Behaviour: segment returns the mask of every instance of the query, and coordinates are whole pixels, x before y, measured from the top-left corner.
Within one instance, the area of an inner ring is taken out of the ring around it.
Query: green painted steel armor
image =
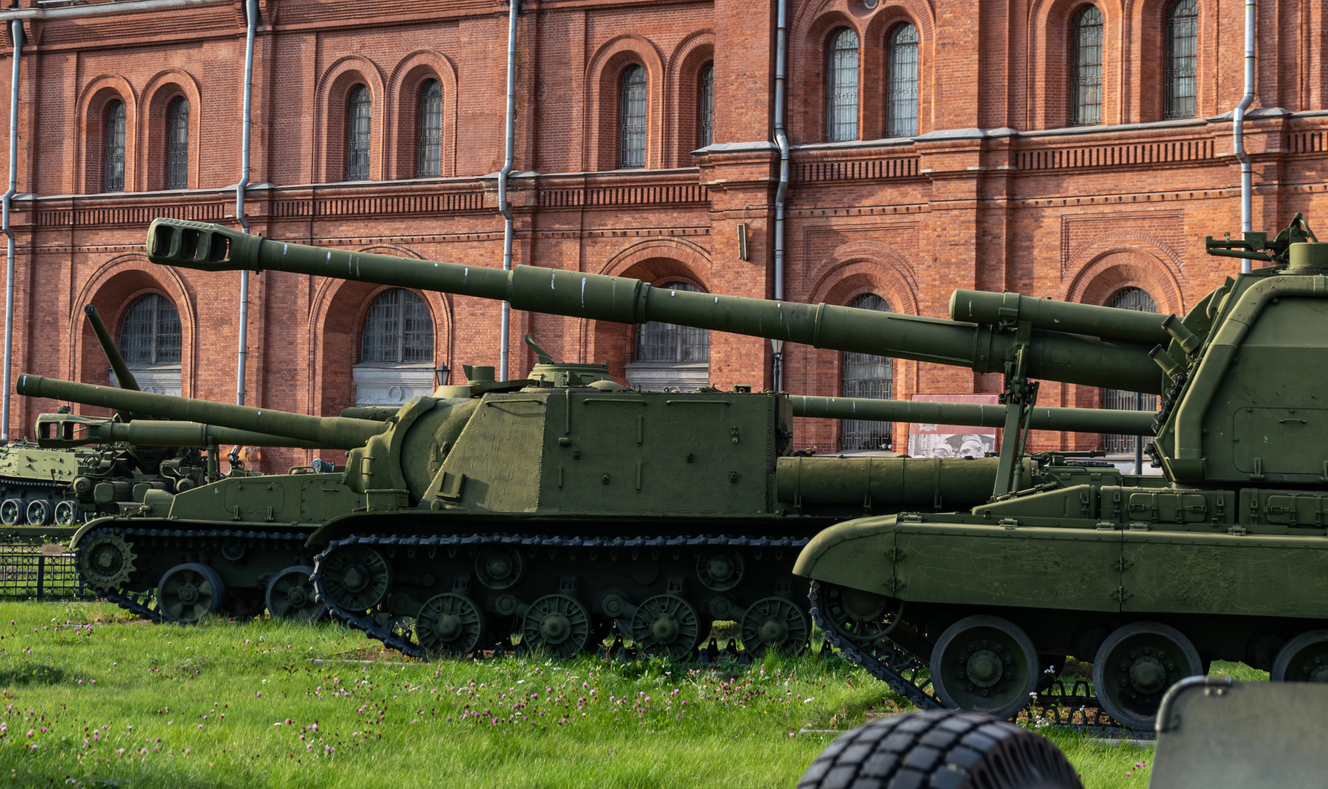
[[[72,542],[88,583],[134,610],[164,619],[261,610],[260,597],[275,616],[316,605],[292,568],[314,566],[315,548],[334,547],[323,556],[321,588],[342,617],[410,653],[455,654],[490,646],[514,633],[563,657],[582,650],[614,624],[648,650],[689,654],[715,618],[745,621],[752,647],[802,648],[809,628],[805,587],[798,591],[790,571],[797,548],[830,523],[864,514],[971,505],[986,501],[999,462],[995,459],[906,461],[899,458],[790,458],[792,408],[786,395],[743,392],[630,392],[611,380],[604,365],[559,365],[537,348],[540,361],[524,380],[495,383],[486,369],[472,368],[470,385],[447,386],[396,409],[348,408],[352,416],[322,418],[20,375],[18,392],[114,409],[210,420],[208,425],[175,422],[106,422],[63,416],[45,420],[52,441],[124,435],[146,442],[236,435],[227,432],[260,428],[275,442],[302,440],[321,446],[353,446],[341,475],[306,473],[228,478],[179,493],[153,492],[122,506],[119,517],[89,522]],[[366,612],[388,618],[432,616],[408,643]],[[1025,487],[1055,479],[1030,459],[1020,473]],[[180,594],[206,586],[214,607],[180,603]],[[386,547],[401,539],[423,540],[427,550],[401,553]],[[154,590],[170,597],[149,609],[146,596]],[[568,573],[572,560],[586,566],[584,572]]]
[[[647,650],[688,654],[715,619],[738,619],[751,649],[802,647],[808,630],[807,601],[788,573],[794,550],[827,524],[872,512],[969,507],[989,499],[1002,460],[917,460],[901,458],[791,458],[792,415],[840,417],[835,408],[911,408],[911,413],[944,413],[948,422],[980,425],[1006,419],[1004,406],[945,409],[943,404],[905,404],[801,398],[746,392],[648,393],[624,391],[601,365],[559,365],[532,343],[539,362],[523,382],[493,382],[477,368],[468,371],[472,387],[446,387],[401,409],[351,408],[338,420],[181,401],[173,407],[130,393],[86,390],[25,375],[19,391],[90,400],[105,407],[130,408],[137,402],[178,418],[206,419],[212,425],[325,441],[354,427],[363,446],[351,450],[343,481],[365,500],[365,511],[333,520],[312,537],[311,544],[327,549],[319,559],[318,587],[340,617],[410,654],[463,653],[514,634],[563,654],[581,650],[612,626]],[[491,271],[427,262],[405,269],[397,258],[356,256],[357,274],[323,249],[253,239],[212,226],[158,222],[149,233],[157,247],[216,257],[270,248],[277,264],[328,274],[445,289],[490,276]],[[1116,472],[1043,458],[1008,464],[1007,484],[1056,487]],[[1046,409],[1039,427],[1066,418],[1073,427],[1151,432],[1136,413],[1098,412],[1096,421],[1065,409]],[[1040,342],[1120,356],[1127,345],[1049,333]],[[587,306],[595,296],[641,286],[637,281],[599,278],[585,287]],[[383,616],[416,619],[416,641],[401,638]],[[967,340],[979,355],[999,336],[969,330]],[[534,288],[529,305],[551,313],[545,294]],[[588,569],[569,574],[564,566],[580,555]],[[1138,350],[1150,377],[1159,376],[1142,347]],[[676,292],[659,290],[656,300],[668,307]],[[402,541],[417,548],[413,555],[394,550]],[[593,624],[581,635],[581,609]],[[168,519],[176,529],[182,518],[174,508]]]
[[[1212,659],[1242,660],[1283,674],[1328,658],[1323,612],[1328,609],[1328,528],[1325,511],[1328,368],[1319,362],[1328,348],[1328,253],[1298,216],[1271,241],[1264,233],[1206,243],[1211,254],[1262,260],[1272,265],[1229,280],[1192,307],[1183,319],[1003,294],[956,293],[948,321],[821,305],[800,305],[657,288],[632,280],[522,266],[510,272],[305,247],[195,223],[158,219],[149,231],[149,254],[155,262],[212,270],[267,268],[508,300],[518,309],[629,323],[653,320],[844,350],[954,365],[1003,375],[1002,451],[989,501],[947,514],[919,512],[845,520],[821,532],[802,552],[795,571],[810,582],[813,614],[830,641],[920,706],[949,706],[1010,716],[1069,655],[1093,663],[1096,700],[1126,726],[1151,727],[1163,692],[1180,678],[1201,673]],[[1161,394],[1151,454],[1164,476],[1132,477],[1080,469],[1050,485],[1022,478],[1024,438],[1037,423],[1039,379]],[[689,612],[649,604],[662,634],[685,628]],[[364,558],[391,547],[347,536],[333,544]]]

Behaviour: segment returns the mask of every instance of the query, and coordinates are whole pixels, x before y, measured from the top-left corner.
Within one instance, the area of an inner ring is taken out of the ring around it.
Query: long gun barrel
[[[148,413],[165,418],[284,438],[286,446],[301,441],[318,448],[351,449],[363,446],[370,437],[386,431],[390,423],[338,417],[317,417],[263,408],[246,407],[203,400],[119,389],[23,374],[19,376],[15,391],[24,396],[49,398],[137,413]],[[255,442],[225,441],[225,443],[259,443]]]
[[[927,424],[945,424],[981,427],[1002,427],[1006,418],[1006,405],[996,405],[833,397],[789,396],[794,417],[846,419]],[[1030,428],[1061,431],[1149,436],[1155,435],[1154,412],[1087,408],[1058,408],[1038,406],[1029,411]]]
[[[37,443],[44,448],[68,448],[124,442],[139,447],[207,447],[217,445],[237,445],[259,447],[291,447],[309,449],[326,449],[321,443],[295,440],[280,436],[189,422],[162,420],[137,420],[126,422],[66,414],[42,414],[37,418]]]
[[[127,390],[141,391],[134,375],[121,355],[107,328],[94,305],[85,305],[84,311],[103,351],[115,375],[119,388]]]
[[[313,247],[252,236],[217,225],[170,219],[156,219],[148,229],[148,254],[154,263],[211,271],[269,269],[509,301],[515,309],[632,324],[653,321],[782,340],[818,347],[966,367],[980,373],[1002,372],[1020,337],[992,323],[976,324],[821,304],[811,305],[656,288],[638,280],[520,265],[511,271]],[[1125,336],[1088,336],[1034,326],[1028,336],[1027,375],[1034,378],[1151,393],[1163,391],[1163,376],[1133,331]],[[1048,321],[1064,305],[1052,301],[1035,300],[1039,321]],[[1136,321],[1139,313],[1096,306],[1102,312],[1101,326],[1110,326],[1116,313],[1127,313]]]

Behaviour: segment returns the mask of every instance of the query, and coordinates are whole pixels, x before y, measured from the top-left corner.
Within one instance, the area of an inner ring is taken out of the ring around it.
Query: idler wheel
[[[902,614],[904,604],[900,601],[897,609],[892,612],[889,598],[866,591],[813,581],[822,589],[821,595],[823,614],[843,635],[856,642],[864,644],[881,640],[892,630]]]
[[[930,664],[931,679],[939,697],[946,706],[969,712],[983,713],[1007,720],[1026,705],[1038,682],[1038,655],[1032,641],[1020,627],[1002,618],[984,615],[962,618],[941,633],[933,649]]]
[[[453,593],[444,593],[432,597],[423,604],[416,616],[415,629],[419,646],[431,656],[464,656],[474,651],[480,642],[484,629],[484,617],[476,604],[465,596]]]
[[[365,545],[349,545],[337,549],[325,557],[319,570],[318,591],[329,603],[348,611],[367,611],[383,601],[392,587],[393,575],[391,565],[377,550]]]
[[[159,609],[167,620],[187,624],[197,623],[220,609],[225,596],[225,587],[218,573],[207,565],[195,563],[180,564],[167,571],[160,580],[157,595]]]
[[[480,551],[476,558],[475,567],[476,576],[480,583],[489,589],[500,590],[510,588],[520,580],[523,570],[523,559],[518,551],[508,546],[489,546]]]
[[[701,638],[699,617],[693,606],[682,598],[671,595],[658,595],[645,600],[637,609],[631,621],[631,637],[642,651],[652,655],[669,656],[684,660],[695,648]]]
[[[1155,727],[1157,711],[1165,691],[1181,678],[1204,674],[1203,665],[1192,643],[1179,631],[1167,625],[1151,622],[1139,622],[1125,625],[1114,631],[1103,643],[1093,661],[1093,687],[1102,708],[1114,719],[1127,728],[1150,732]]]
[[[1299,635],[1287,642],[1278,653],[1270,673],[1271,681],[1328,682],[1328,630],[1314,630]]]
[[[316,600],[316,593],[310,578],[314,569],[306,566],[291,566],[277,573],[268,583],[265,598],[266,607],[272,618],[285,621],[311,623],[321,620],[327,616],[328,612],[327,606]]]
[[[132,548],[132,544],[127,542],[119,535],[109,532],[96,535],[90,540],[80,544],[77,550],[77,563],[80,574],[85,582],[95,590],[101,592],[116,591],[129,582],[130,576],[134,571],[137,557]]]
[[[521,627],[522,643],[533,650],[546,649],[558,658],[569,659],[587,648],[591,633],[591,623],[588,609],[576,599],[563,594],[551,594],[534,601],[527,609]]]
[[[745,567],[741,555],[732,549],[719,548],[702,552],[698,558],[697,567],[697,575],[703,586],[711,591],[722,592],[730,590],[737,586],[743,578]]]
[[[801,654],[808,645],[808,619],[795,604],[783,598],[771,597],[759,600],[748,607],[741,623],[741,639],[745,650],[755,655],[763,654],[767,649],[776,649],[786,654]]]

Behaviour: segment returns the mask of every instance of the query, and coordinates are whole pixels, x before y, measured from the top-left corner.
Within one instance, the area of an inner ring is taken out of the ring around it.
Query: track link
[[[903,696],[920,709],[943,709],[944,705],[930,692],[931,680],[923,675],[927,668],[926,663],[920,658],[904,650],[888,639],[881,639],[871,651],[864,649],[846,636],[829,616],[823,616],[820,611],[819,583],[813,580],[810,591],[811,613],[814,622],[821,628],[823,637],[847,659],[863,668],[874,677],[885,682],[893,690]]]
[[[209,542],[234,539],[266,541],[269,548],[287,548],[293,544],[302,546],[308,535],[299,533],[231,530],[148,529],[115,527],[99,529],[88,533],[80,540],[80,547],[75,549],[76,566],[80,565],[82,546],[89,544],[97,535],[113,533],[134,541],[141,552],[139,557],[145,557],[155,541],[205,540]],[[155,585],[136,591],[123,589],[115,590],[100,590],[88,584],[96,593],[125,610],[156,623],[167,621],[155,606]],[[86,585],[89,580],[83,577],[80,569],[80,578]]]

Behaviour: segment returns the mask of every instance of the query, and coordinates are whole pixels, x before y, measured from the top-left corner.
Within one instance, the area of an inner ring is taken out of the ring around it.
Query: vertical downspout
[[[251,105],[253,74],[253,55],[257,14],[257,0],[245,0],[247,26],[244,73],[242,122],[241,176],[236,188],[236,219],[243,231],[249,234],[250,227],[245,215],[244,201],[247,187],[250,181],[251,117]],[[244,405],[247,358],[247,332],[249,297],[248,270],[241,270],[237,368],[236,405]]]
[[[9,424],[10,417],[14,294],[15,260],[16,251],[15,238],[11,225],[11,209],[12,199],[17,191],[17,148],[19,81],[23,32],[21,20],[16,19],[11,21],[13,44],[9,129],[9,173],[8,187],[2,197],[2,227],[7,240],[3,382],[3,404],[0,412],[0,438],[10,439]]]
[[[510,0],[510,9],[507,48],[507,72],[504,164],[499,174],[498,187],[498,198],[504,222],[503,258],[502,267],[505,272],[512,269],[512,252],[514,227],[513,216],[507,194],[507,180],[512,170],[514,154],[515,98],[515,51],[519,0]],[[503,381],[508,380],[509,364],[510,302],[503,301],[501,307],[500,348],[498,380]]]
[[[786,83],[787,34],[786,25],[787,0],[778,0],[776,42],[776,61],[774,115],[773,124],[775,141],[780,151],[780,166],[778,186],[775,199],[774,258],[774,296],[777,301],[784,300],[784,266],[785,206],[789,177],[789,145],[784,126]],[[773,384],[776,391],[782,390],[782,346],[775,354],[774,377]]]
[[[1244,114],[1254,100],[1255,60],[1255,0],[1245,0],[1244,94],[1233,114],[1233,133],[1235,154],[1241,165],[1241,227],[1242,233],[1252,232],[1251,204],[1252,182],[1252,171],[1250,158],[1244,147],[1243,132]],[[1251,272],[1251,262],[1247,259],[1241,259],[1241,273]]]

